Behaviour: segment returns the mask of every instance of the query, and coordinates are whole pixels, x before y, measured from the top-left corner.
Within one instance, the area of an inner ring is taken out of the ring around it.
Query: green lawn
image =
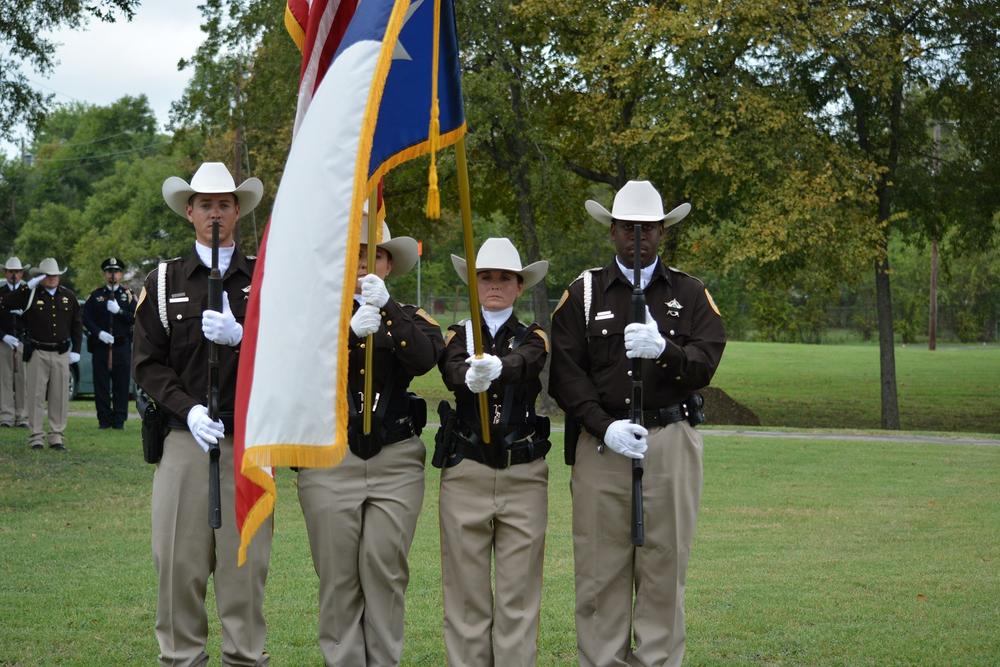
[[[1000,447],[784,440],[706,435],[704,498],[688,581],[688,665],[1000,665]],[[71,418],[67,454],[26,449],[24,430],[0,430],[0,665],[152,665],[158,652],[154,636],[155,578],[149,551],[149,502],[152,467],[141,462],[135,422],[124,433],[99,431],[93,418]],[[270,624],[268,645],[275,666],[321,665],[316,640],[316,582],[291,474],[281,470],[273,554],[265,608]],[[551,459],[550,509],[541,628],[540,665],[575,665],[568,469],[555,451]],[[443,665],[436,502],[438,471],[428,467],[427,495],[412,553],[404,665]],[[210,653],[218,657],[218,623],[212,621]]]

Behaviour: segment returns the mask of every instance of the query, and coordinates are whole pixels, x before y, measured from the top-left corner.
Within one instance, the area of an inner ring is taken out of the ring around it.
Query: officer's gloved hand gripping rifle
[[[214,442],[209,445],[209,525],[214,529],[221,528],[221,503],[219,461],[221,452],[219,442]],[[219,267],[219,222],[216,218],[212,223],[211,267],[208,282],[208,309],[221,313],[223,309],[223,282]],[[220,374],[218,344],[209,340],[209,352],[208,369],[209,373],[208,392],[208,417],[214,422],[220,419],[219,409],[220,397]]]
[[[633,545],[641,547],[644,543],[644,526],[642,488],[643,464],[641,459],[632,458],[631,540]],[[641,285],[641,249],[642,223],[635,223],[634,228],[632,313],[631,322],[645,324],[647,314],[645,297]],[[634,424],[641,426],[643,419],[643,403],[642,358],[635,356],[632,360],[631,377],[631,410],[630,421]]]

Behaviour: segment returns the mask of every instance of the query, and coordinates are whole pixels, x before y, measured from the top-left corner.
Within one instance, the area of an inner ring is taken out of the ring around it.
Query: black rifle
[[[209,513],[208,519],[210,527],[217,529],[221,527],[221,499],[219,462],[221,451],[219,444],[215,443],[209,446]],[[223,311],[223,282],[219,267],[219,223],[216,219],[212,224],[211,270],[208,281],[208,309],[218,312]],[[209,373],[208,394],[208,416],[213,421],[219,420],[220,384],[219,354],[217,344],[209,341],[209,352],[208,369]]]
[[[644,526],[642,489],[643,465],[641,459],[632,459],[632,505],[631,541],[634,546],[644,545]],[[646,319],[646,303],[641,284],[641,248],[642,224],[637,222],[634,226],[633,289],[632,298],[632,322],[644,324]],[[642,426],[643,412],[642,359],[637,357],[632,359],[631,378],[631,422]]]

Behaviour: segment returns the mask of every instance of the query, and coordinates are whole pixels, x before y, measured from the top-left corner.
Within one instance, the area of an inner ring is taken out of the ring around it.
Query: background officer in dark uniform
[[[264,188],[259,179],[249,178],[238,187],[223,163],[203,163],[189,184],[178,177],[167,178],[162,187],[167,206],[193,224],[196,240],[187,256],[164,262],[147,277],[136,309],[133,356],[135,382],[169,415],[170,430],[152,480],[152,552],[158,576],[158,593],[155,629],[162,665],[206,665],[208,623],[205,602],[208,580],[212,578],[222,635],[222,665],[265,665],[270,661],[265,649],[266,627],[263,604],[271,541],[270,522],[266,523],[248,548],[245,565],[236,567],[240,539],[234,514],[233,419],[238,358],[255,260],[242,254],[233,240],[237,222],[260,202]],[[218,442],[220,449],[221,528],[214,530],[208,524],[209,491],[208,448]],[[219,267],[223,280],[223,312],[207,311],[213,220],[219,224]],[[209,342],[217,344],[220,382],[220,421],[207,416]]]
[[[131,364],[132,333],[136,303],[132,292],[121,283],[125,263],[112,256],[101,263],[106,283],[92,292],[83,306],[82,322],[88,334],[88,347],[92,355],[92,363],[95,404],[100,428],[122,429],[127,418]]]
[[[10,350],[0,345],[0,427],[27,427],[27,406],[25,398],[25,369],[22,356],[24,332],[19,310],[11,312],[2,307],[3,299],[12,292],[29,289],[23,279],[23,274],[31,265],[23,265],[18,257],[12,255],[4,264],[5,281],[0,282],[0,329],[3,333],[3,341]]]
[[[611,213],[594,201],[587,201],[587,212],[609,228],[616,255],[606,267],[589,270],[571,284],[553,314],[550,392],[570,418],[584,427],[577,443],[571,481],[573,513],[577,637],[580,665],[680,665],[685,650],[684,589],[687,565],[694,534],[702,482],[702,438],[695,428],[699,411],[694,392],[708,385],[723,354],[726,338],[721,316],[705,286],[698,279],[663,264],[657,255],[666,225],[677,223],[691,209],[686,203],[664,215],[660,196],[648,181],[630,181],[617,193]],[[630,523],[632,460],[643,459],[644,546],[632,546]],[[648,310],[646,323],[631,323],[635,223],[641,225],[641,284]],[[633,358],[642,358],[644,427],[629,422]]]
[[[4,298],[3,307],[8,310],[20,310],[26,334],[24,355],[27,366],[26,395],[28,405],[29,445],[34,449],[43,449],[46,438],[44,431],[44,409],[47,401],[49,425],[48,444],[53,449],[65,451],[64,432],[67,421],[70,365],[79,361],[82,341],[82,327],[79,304],[73,291],[59,284],[62,271],[54,258],[45,258],[33,272],[37,275],[28,282],[28,289],[14,292]]]

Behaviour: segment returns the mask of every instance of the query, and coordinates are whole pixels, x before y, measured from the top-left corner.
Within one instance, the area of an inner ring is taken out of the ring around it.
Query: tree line
[[[995,112],[1000,86],[1000,0],[841,0],[724,2],[468,0],[457,3],[478,243],[491,233],[511,236],[528,262],[547,257],[554,265],[549,280],[532,291],[533,311],[547,325],[550,301],[584,268],[607,262],[609,248],[604,230],[589,222],[581,203],[589,197],[605,201],[630,177],[655,182],[669,205],[689,200],[694,213],[668,235],[668,261],[705,279],[735,333],[766,339],[819,341],[831,306],[852,306],[871,317],[857,325],[880,342],[884,426],[897,426],[892,340],[921,338],[928,322],[930,256],[940,257],[939,301],[957,338],[993,341],[997,330],[1000,229],[1000,120]],[[192,73],[191,83],[172,111],[169,132],[160,136],[144,98],[124,98],[106,108],[72,105],[56,108],[35,125],[31,167],[9,158],[0,165],[0,242],[31,257],[62,254],[79,273],[81,287],[98,278],[83,273],[113,250],[138,267],[183,250],[183,223],[160,202],[159,184],[169,174],[190,174],[203,159],[217,159],[265,181],[265,212],[277,189],[290,139],[299,65],[297,51],[283,30],[281,0],[208,1],[202,6],[205,41],[183,66]],[[409,163],[388,175],[385,194],[392,231],[423,239],[422,280],[438,292],[462,290],[448,259],[460,251],[453,163],[447,151],[439,157],[444,218],[433,223],[423,218],[427,163]],[[240,243],[252,252],[266,222],[243,224]],[[121,0],[89,5],[134,10],[134,4]]]

